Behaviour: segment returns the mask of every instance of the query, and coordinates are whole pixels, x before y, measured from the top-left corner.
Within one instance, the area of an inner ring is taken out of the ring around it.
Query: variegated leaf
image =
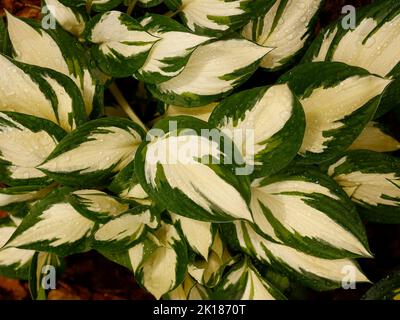
[[[67,131],[71,131],[86,120],[86,115],[84,103],[80,91],[73,81],[68,77],[62,74],[52,70],[21,63],[0,54],[0,69],[4,71],[0,73],[0,111],[9,111],[23,113],[52,121]]]
[[[110,10],[117,7],[117,6],[121,4],[123,0],[60,0],[62,3],[68,6],[77,7],[85,6],[94,10],[94,11],[101,12]]]
[[[0,219],[0,249],[0,270],[0,275],[13,278],[22,279],[28,279],[29,269],[30,264],[35,252],[31,250],[26,250],[14,248],[2,248],[9,239],[13,234],[17,228],[15,224],[8,218]]]
[[[274,70],[282,68],[288,65],[296,58],[308,41],[309,37],[311,36],[316,19],[316,15],[323,1],[321,0],[309,0],[301,1],[277,0],[267,13],[254,19],[244,27],[242,34],[245,38],[256,42],[261,45],[275,49],[261,61],[261,67],[270,70]]]
[[[359,150],[361,151],[351,151],[346,154],[328,168],[328,173],[345,191],[348,195],[355,203],[365,209],[361,211],[370,221],[393,223],[400,223],[400,159],[380,153]]]
[[[185,244],[175,227],[169,224],[163,223],[160,229],[157,230],[149,241],[142,242],[129,250],[132,266],[135,272],[135,277],[138,282],[152,294],[156,299],[160,299],[163,295],[174,289],[184,281],[187,268],[187,249]]]
[[[164,116],[168,117],[179,116],[183,115],[186,116],[191,116],[199,119],[204,121],[208,121],[212,113],[217,105],[217,103],[211,103],[207,105],[199,107],[188,108],[171,105],[166,105],[165,108],[165,112]]]
[[[361,133],[364,128],[373,117],[379,104],[383,91],[390,84],[389,80],[373,75],[362,69],[335,62],[316,62],[299,65],[280,78],[279,83],[288,83],[295,95],[299,98],[305,112],[306,120],[306,128],[303,143],[299,152],[304,159],[302,161],[308,163],[317,163],[328,160],[337,156],[348,148]]]
[[[186,65],[192,52],[200,45],[208,41],[213,38],[204,36],[200,36],[192,33],[174,20],[164,16],[152,14],[148,15],[141,19],[140,23],[149,34],[160,39],[153,46],[145,62],[141,67],[136,74],[137,78],[147,83],[160,83],[168,80],[176,76],[182,72]]]
[[[262,58],[272,50],[272,48],[263,47],[244,39],[229,39],[225,40],[220,40],[200,46],[191,55],[183,71],[175,77],[158,85],[149,85],[148,88],[157,98],[168,104],[179,106],[192,107],[205,105],[215,101],[225,96],[238,86],[247,80],[257,69]]]
[[[212,244],[210,248],[208,256],[204,259],[198,259],[191,263],[188,267],[188,272],[199,284],[203,285],[208,288],[213,288],[219,284],[226,268],[231,265],[235,263],[237,259],[232,257],[226,247],[222,241],[218,232],[216,232]]]
[[[204,34],[220,35],[229,31],[237,29],[246,24],[252,15],[261,13],[273,4],[274,0],[251,0],[253,1],[245,0],[166,0],[165,2],[169,8],[175,12],[179,12],[182,20],[188,28],[197,33]]]
[[[189,275],[187,275],[183,283],[175,289],[167,294],[164,298],[172,300],[210,300],[210,295],[207,289],[203,286],[198,283]]]
[[[52,278],[52,275],[56,276],[58,275],[51,272],[56,271],[58,269],[62,269],[63,264],[63,260],[55,254],[43,252],[36,252],[33,258],[30,266],[29,277],[29,287],[31,296],[33,300],[46,300],[47,296],[46,285],[54,285],[57,283],[48,283],[49,281],[47,278],[50,278],[50,281],[56,281],[56,279]]]
[[[42,171],[55,180],[67,185],[76,185],[81,187],[85,186],[92,187],[106,182],[109,178],[129,164],[134,158],[136,151],[144,136],[144,133],[140,126],[127,119],[119,118],[102,118],[87,123],[65,137],[50,155],[43,164],[37,167]]]
[[[396,0],[389,0],[385,1],[378,1],[371,5],[357,10],[356,15],[356,27],[344,29],[341,20],[322,32],[312,45],[304,58],[304,61],[336,61],[363,68],[374,74],[384,77],[397,78],[396,81],[392,82],[385,94],[378,109],[377,116],[380,116],[392,108],[399,105],[398,98],[400,91],[400,44],[399,25],[400,27],[400,3]]]
[[[400,149],[400,143],[397,139],[386,133],[383,127],[379,123],[375,122],[369,122],[358,138],[357,138],[349,148],[349,150],[368,150],[378,152],[392,152],[396,151]]]
[[[46,5],[47,12],[50,13],[53,18],[60,24],[63,29],[78,37],[81,35],[85,28],[87,18],[83,11],[75,7],[70,7],[66,6],[58,0],[44,0],[44,4]]]
[[[12,220],[15,225],[18,226],[26,216],[29,212],[33,205],[39,200],[44,197],[53,190],[53,186],[49,186],[48,188],[42,189],[39,187],[13,187],[5,188],[1,190],[0,195],[3,199],[1,200],[7,200],[9,204],[5,206],[0,206],[0,210],[7,212],[8,217]],[[24,197],[31,199],[33,198],[33,200],[29,200],[23,201]]]
[[[12,205],[21,204],[28,201],[32,201],[40,199],[47,195],[52,189],[51,187],[47,187],[43,188],[42,186],[21,186],[19,187],[0,188],[0,208],[8,210]]]
[[[48,157],[55,148],[60,140],[66,135],[65,131],[53,123],[47,120],[24,114],[9,112],[0,112],[0,181],[11,186],[24,185],[35,185],[48,184],[51,180],[42,172],[35,167],[39,165]]]
[[[151,204],[152,202],[147,193],[143,189],[139,182],[137,177],[135,171],[134,161],[132,161],[113,178],[111,183],[108,187],[108,191],[109,190],[123,199],[130,200],[143,204]]]
[[[114,197],[110,196],[103,192],[96,190],[79,190],[71,193],[69,201],[76,210],[84,216],[92,220],[97,221],[101,223],[109,222],[108,221],[121,215],[129,210],[129,205],[120,201]]]
[[[235,175],[241,168],[225,163],[225,159],[231,163],[241,158],[232,142],[220,132],[199,119],[181,116],[180,117],[162,119],[155,127],[161,135],[151,137],[151,141],[142,144],[136,155],[135,162],[137,176],[142,186],[147,193],[170,211],[189,218],[210,222],[221,222],[242,219],[252,221],[251,214],[247,206],[249,181],[247,177]],[[176,128],[169,132],[171,124],[175,124]]]
[[[109,11],[92,19],[88,24],[85,33],[85,37],[89,42],[93,43],[92,50],[93,55],[102,71],[109,75],[117,77],[124,77],[133,75],[136,71],[144,65],[152,47],[160,38],[154,36],[149,33],[134,19],[129,16],[118,11]]]
[[[297,168],[270,178],[255,180],[252,184],[252,193],[251,208],[255,224],[262,233],[280,243],[284,243],[312,255],[330,259],[361,256],[371,257],[367,239],[363,225],[354,206],[337,184],[324,174],[310,168]]]
[[[352,28],[344,29],[340,21],[323,32],[316,40],[305,57],[305,61],[336,61],[363,68],[374,74],[384,77],[399,74],[400,70],[400,35],[398,31],[400,24],[400,3],[395,0],[390,0],[386,1],[379,1],[370,6],[357,10],[357,24],[355,29]]]
[[[265,176],[275,173],[290,163],[297,154],[302,144],[305,127],[305,118],[303,109],[298,100],[292,93],[287,84],[265,87],[247,90],[229,97],[221,102],[212,114],[209,120],[210,124],[218,128],[233,140],[241,152],[246,164],[255,168],[257,175]]]
[[[116,251],[112,249],[111,250],[97,249],[96,250],[106,258],[111,261],[114,262],[119,265],[124,267],[130,271],[133,272],[133,271],[129,255],[128,250]]]
[[[218,286],[213,293],[212,298],[219,300],[284,300],[285,298],[282,293],[261,277],[259,273],[251,263],[248,257],[241,260],[241,261],[234,265]]]
[[[165,0],[138,0],[138,4],[143,7],[148,8],[156,6],[163,2]],[[134,0],[127,0],[130,1],[136,1]]]
[[[213,235],[212,224],[209,222],[195,220],[174,214],[175,213],[170,213],[173,222],[178,225],[181,230],[183,235],[191,249],[195,252],[199,254],[206,260],[208,259],[209,251],[211,246],[213,242]]]
[[[152,208],[145,206],[139,206],[119,216],[114,218],[103,225],[98,229],[94,235],[94,244],[96,248],[108,250],[122,250],[131,248],[134,245],[144,236],[149,228],[154,229],[158,227],[159,222],[157,217],[152,212]]]
[[[363,273],[362,273],[356,263],[350,259],[325,259],[309,255],[303,252],[288,246],[270,241],[258,234],[248,223],[242,222],[236,222],[230,233],[234,238],[229,240],[235,241],[240,248],[253,257],[265,263],[269,264],[279,272],[287,275],[296,281],[298,281],[311,288],[318,290],[329,290],[341,287],[344,276],[351,272],[354,282],[370,282]]]
[[[102,110],[102,87],[97,84],[91,73],[85,51],[77,41],[58,26],[51,28],[44,29],[38,22],[22,20],[7,13],[8,26],[8,30],[14,51],[14,57],[17,61],[45,68],[49,68],[70,77],[79,88],[82,94],[88,116],[93,112],[96,116]],[[61,93],[56,96],[60,99],[66,99]]]
[[[30,212],[24,219],[10,239],[4,248],[18,248],[49,252],[62,256],[85,251],[90,249],[92,234],[96,227],[96,223],[78,212],[68,200],[71,192],[70,188],[59,188],[51,193],[45,198],[37,202],[32,208]]]

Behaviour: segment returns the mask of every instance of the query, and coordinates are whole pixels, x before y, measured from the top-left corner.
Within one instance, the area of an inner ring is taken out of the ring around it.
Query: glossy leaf
[[[66,132],[50,121],[35,117],[13,112],[0,112],[0,181],[11,186],[16,186],[49,184],[51,180],[42,172],[35,167],[39,165],[51,154],[59,142],[66,134]]]
[[[174,20],[163,16],[153,14],[148,15],[141,19],[140,23],[149,34],[159,39],[153,46],[143,66],[141,66],[136,75],[137,78],[147,83],[160,83],[168,80],[176,76],[182,72],[188,62],[190,56],[195,49],[200,45],[210,40],[210,37],[195,35]]]
[[[67,185],[72,185],[82,187],[86,186],[91,187],[105,183],[108,179],[128,165],[133,159],[144,134],[140,126],[127,119],[117,118],[104,118],[89,122],[64,138],[43,164],[37,168],[55,180]]]
[[[299,152],[306,163],[318,163],[333,158],[346,150],[361,133],[364,128],[373,117],[376,111],[385,88],[390,84],[389,80],[373,75],[362,69],[335,62],[316,62],[300,65],[280,78],[279,83],[287,83],[297,97],[299,98],[305,112],[306,120],[306,128],[303,143]]]
[[[131,261],[135,274],[136,280],[158,299],[163,295],[174,289],[183,282],[186,274],[187,264],[187,257],[186,246],[184,242],[180,237],[176,229],[171,225],[163,223],[159,230],[155,231],[154,236],[147,241],[142,242],[129,250]]]
[[[359,150],[349,152],[329,166],[328,173],[344,190],[353,201],[364,209],[362,213],[371,221],[391,223],[400,223],[400,162],[397,158],[387,155],[370,151]]]
[[[102,71],[109,75],[116,77],[124,77],[132,75],[143,66],[154,44],[161,39],[157,37],[153,36],[149,33],[134,19],[128,15],[117,11],[110,11],[93,18],[88,24],[84,36],[90,42],[94,44],[92,47],[92,53]]]
[[[270,178],[255,180],[252,184],[252,193],[251,208],[256,228],[266,235],[279,243],[283,243],[310,254],[324,258],[367,257],[371,257],[365,232],[364,227],[355,208],[344,192],[333,180],[317,171],[310,168],[294,168]]]
[[[136,173],[142,186],[147,193],[170,211],[179,215],[198,220],[209,222],[218,222],[231,221],[235,219],[241,219],[252,220],[246,201],[248,197],[248,180],[246,176],[237,176],[234,171],[241,168],[223,163],[226,157],[231,161],[237,152],[232,142],[221,134],[218,130],[211,127],[204,122],[195,118],[183,117],[167,118],[159,122],[155,129],[160,130],[162,134],[152,137],[150,141],[142,144],[135,157]],[[175,124],[177,127],[168,132],[170,124]],[[225,146],[221,139],[227,143],[228,147],[224,150]]]
[[[253,41],[263,46],[275,48],[274,50],[262,60],[261,67],[273,71],[283,68],[292,63],[308,42],[314,27],[319,9],[323,1],[321,0],[306,0],[299,3],[298,1],[276,0],[268,12],[250,21],[243,29],[242,34],[245,38]]]
[[[5,71],[0,74],[0,111],[8,111],[22,113],[49,120],[57,124],[66,131],[71,131],[81,124],[86,121],[86,115],[84,102],[81,94],[78,88],[70,78],[58,72],[48,69],[21,63],[0,54],[0,69]]]
[[[29,64],[51,69],[70,77],[81,91],[84,102],[87,115],[92,114],[97,115],[101,112],[102,106],[102,88],[97,82],[92,75],[92,71],[89,66],[89,61],[83,48],[73,37],[68,34],[57,25],[52,28],[44,28],[38,22],[30,20],[22,20],[7,13],[8,26],[8,30],[13,48],[15,53],[14,58],[19,61]],[[58,96],[59,100],[63,98],[61,92]]]
[[[290,163],[297,154],[303,141],[305,126],[305,117],[302,107],[287,85],[277,85],[270,87],[263,87],[244,91],[231,96],[221,102],[213,112],[209,120],[210,124],[218,128],[233,140],[241,151],[247,165],[255,167],[256,175],[267,176],[280,170]]]
[[[220,40],[198,47],[193,53],[189,59],[183,71],[175,77],[158,85],[153,85],[147,86],[155,97],[166,103],[179,106],[192,107],[205,105],[215,101],[225,96],[238,86],[247,80],[257,69],[262,58],[272,50],[271,48],[262,47],[243,39],[230,39],[226,40]]]

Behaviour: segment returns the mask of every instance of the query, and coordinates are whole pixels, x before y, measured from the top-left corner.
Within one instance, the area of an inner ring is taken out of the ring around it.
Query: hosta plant
[[[378,118],[399,104],[400,96],[400,6],[397,0],[378,1],[358,11],[355,28],[345,30],[340,21],[331,25],[313,40],[315,23],[323,3],[319,0],[291,1],[281,0],[128,0],[43,0],[48,9],[42,21],[24,20],[7,13],[6,21],[0,21],[0,182],[5,185],[0,191],[0,208],[9,214],[0,220],[0,275],[28,280],[33,298],[44,299],[47,293],[41,286],[43,266],[62,267],[64,256],[94,250],[132,271],[137,282],[158,299],[288,299],[288,285],[297,284],[319,291],[340,288],[344,281],[370,282],[357,263],[358,258],[373,258],[363,222],[400,223],[400,161],[394,154],[400,144]],[[136,116],[140,105],[145,111]]]

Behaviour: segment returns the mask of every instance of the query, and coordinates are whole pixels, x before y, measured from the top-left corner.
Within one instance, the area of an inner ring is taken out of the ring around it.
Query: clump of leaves
[[[33,297],[39,299],[47,297],[41,285],[42,269],[46,265],[61,266],[63,257],[93,249],[134,272],[137,282],[157,298],[182,299],[284,299],[292,282],[317,290],[340,288],[342,281],[369,282],[356,263],[357,258],[372,257],[361,218],[382,223],[400,223],[400,160],[389,153],[399,150],[400,144],[380,123],[378,117],[392,108],[400,108],[400,3],[395,0],[379,1],[358,11],[356,29],[344,30],[340,21],[327,28],[310,44],[312,32],[322,1],[246,0],[187,0],[79,0],[45,0],[48,10],[41,22],[20,19],[8,14],[6,23],[0,22],[0,181],[8,186],[0,190],[0,207],[10,215],[0,220],[0,274],[29,280]],[[138,86],[130,88],[149,106],[158,101],[157,110],[145,122],[137,116],[115,83],[116,78],[134,78]],[[274,84],[247,82],[257,69],[262,69],[264,79],[280,76]],[[104,93],[110,91],[117,105],[104,107]]]

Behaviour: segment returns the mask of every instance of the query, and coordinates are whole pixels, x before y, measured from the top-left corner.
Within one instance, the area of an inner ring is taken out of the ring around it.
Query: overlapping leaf
[[[129,250],[132,266],[135,273],[136,280],[158,299],[165,294],[174,289],[184,281],[187,267],[187,253],[186,245],[173,225],[163,223],[160,229],[154,232],[154,236],[149,234],[148,239],[140,243]]]
[[[225,245],[222,241],[218,232],[216,232],[213,238],[212,246],[209,248],[209,252],[205,259],[197,259],[191,263],[188,267],[188,272],[192,278],[196,280],[200,284],[208,288],[213,288],[219,284],[226,268],[230,266],[235,263],[237,259],[232,257],[228,251]]]
[[[85,6],[89,7],[95,11],[100,12],[111,10],[121,4],[123,0],[60,0],[62,3],[68,6],[78,7]]]
[[[261,232],[275,241],[286,244],[310,254],[324,258],[341,258],[355,256],[371,256],[364,228],[355,208],[345,194],[336,183],[324,175],[309,168],[297,168],[270,178],[255,180],[252,184],[252,193],[251,208],[256,226]]]
[[[85,38],[90,42],[94,44],[91,50],[99,66],[106,74],[118,77],[131,76],[144,64],[153,46],[160,38],[154,36],[149,33],[134,19],[129,16],[118,11],[109,11],[92,19],[88,24],[85,33]]]
[[[377,115],[381,115],[397,105],[398,107],[398,101],[397,97],[400,92],[400,80],[396,78],[400,75],[400,36],[398,31],[400,24],[400,5],[398,1],[394,0],[378,1],[371,5],[357,10],[356,15],[356,28],[343,28],[342,20],[323,31],[310,48],[303,61],[334,61],[343,62],[347,64],[364,68],[372,73],[385,77],[397,79],[390,86],[384,96],[378,111]]]
[[[400,36],[398,32],[400,21],[400,3],[395,0],[390,0],[386,1],[377,1],[374,5],[357,10],[356,29],[350,28],[344,29],[341,20],[323,32],[315,41],[304,59],[307,61],[336,61],[363,68],[373,73],[383,77],[390,76],[394,76],[400,72]]]
[[[224,278],[213,294],[213,299],[232,300],[283,300],[286,298],[280,292],[264,279],[261,276],[251,263],[248,258],[245,258],[235,265]]]
[[[14,233],[6,245],[6,248],[21,248],[54,253],[63,256],[74,253],[86,251],[90,248],[91,236],[96,227],[96,223],[84,216],[75,209],[68,200],[71,190],[67,188],[62,188],[54,191],[45,198],[35,204],[28,215]]]
[[[306,116],[306,128],[303,143],[299,152],[304,157],[303,161],[309,163],[317,163],[333,158],[346,150],[361,133],[364,128],[373,117],[381,99],[381,95],[389,84],[390,80],[373,75],[362,69],[335,62],[316,62],[300,65],[280,78],[279,83],[288,83],[290,88],[300,100]]]
[[[353,282],[370,282],[359,269],[355,262],[350,259],[326,259],[312,256],[288,246],[270,241],[261,236],[248,224],[244,222],[236,222],[233,230],[228,231],[229,235],[230,244],[235,241],[240,248],[253,257],[265,263],[269,264],[276,270],[281,273],[285,274],[311,288],[318,290],[329,290],[341,287],[345,274],[351,274]]]
[[[166,81],[178,75],[183,70],[187,63],[190,56],[196,47],[210,40],[210,37],[195,35],[174,20],[161,15],[147,15],[139,22],[149,34],[160,39],[153,46],[145,62],[138,71],[136,75],[137,77],[147,83],[158,83]]]
[[[203,286],[199,284],[189,275],[187,275],[183,283],[175,289],[167,294],[162,298],[173,300],[210,300],[210,295],[207,289]]]
[[[182,19],[186,26],[197,33],[204,34],[220,35],[229,31],[237,29],[246,24],[252,15],[258,14],[268,9],[273,4],[273,0],[252,1],[246,0],[166,0],[165,2],[173,12],[179,12]]]
[[[213,231],[212,224],[209,222],[200,221],[188,218],[171,213],[171,217],[174,224],[178,225],[183,235],[191,249],[195,252],[199,254],[206,260],[208,259],[210,247],[212,246],[213,242]]]
[[[143,7],[148,8],[159,5],[159,4],[163,2],[165,0],[138,0],[138,4]],[[128,0],[128,2],[131,1],[131,2],[136,0]]]
[[[108,187],[108,191],[109,190],[123,199],[135,201],[139,203],[146,204],[151,204],[151,199],[149,199],[149,195],[145,192],[139,182],[137,177],[135,173],[135,164],[133,160],[132,162],[123,169],[112,179],[111,183]]]
[[[206,123],[196,118],[180,116],[180,117],[162,119],[155,127],[158,136],[153,136],[152,140],[142,144],[136,155],[135,161],[136,167],[136,173],[142,186],[147,193],[170,211],[189,218],[211,222],[222,222],[237,219],[253,220],[247,205],[249,181],[246,176],[236,176],[239,166],[232,165],[239,155],[233,143],[218,130],[213,128]],[[169,128],[174,122],[177,128]],[[225,163],[225,158],[227,158],[230,164]]]
[[[58,26],[56,25],[52,28],[42,28],[40,24],[30,20],[24,21],[9,14],[7,15],[8,25],[8,30],[15,55],[15,59],[21,62],[51,69],[57,71],[70,77],[81,90],[87,113],[89,115],[93,112],[96,116],[102,110],[102,87],[97,84],[91,73],[85,51],[77,41]],[[63,98],[60,93],[59,99]]]
[[[165,105],[165,112],[164,116],[166,117],[181,116],[181,115],[194,117],[204,121],[208,121],[212,113],[218,104],[219,103],[210,103],[210,104],[203,106],[190,108],[182,107],[171,105]]]
[[[23,204],[28,201],[34,201],[42,198],[48,194],[52,189],[51,187],[35,186],[19,186],[21,187],[16,187],[0,188],[0,207],[12,213],[12,207],[19,204]],[[21,207],[16,208],[21,210]]]
[[[53,191],[48,195],[34,204],[29,213],[23,220],[7,244],[5,248],[22,248],[53,253],[63,256],[74,253],[86,251],[93,247],[94,234],[98,229],[100,224],[106,223],[102,227],[107,226],[108,223],[122,217],[124,213],[129,212],[129,206],[97,190],[75,190],[64,186]],[[106,237],[112,238],[112,232],[116,229],[106,227],[102,232],[100,237],[100,241],[106,241]],[[150,226],[154,219],[149,219]]]
[[[376,122],[369,122],[360,135],[353,143],[349,148],[349,150],[367,150],[379,152],[392,152],[396,151],[400,149],[400,142],[394,137],[388,134],[383,126]]]
[[[157,217],[152,212],[152,208],[145,206],[140,206],[130,210],[119,216],[114,218],[103,225],[98,229],[94,235],[94,244],[96,248],[102,248],[106,250],[122,250],[130,248],[140,241],[148,229],[154,229],[158,227],[159,222]]]
[[[69,198],[69,201],[73,207],[86,217],[92,220],[97,221],[100,223],[105,223],[114,218],[116,218],[127,211],[128,211],[129,207],[128,203],[124,203],[115,198],[110,196],[103,192],[96,190],[89,190],[80,190],[72,192]]]
[[[200,46],[193,53],[190,57],[183,71],[175,77],[158,85],[149,85],[148,87],[154,96],[166,103],[179,106],[192,107],[205,105],[215,101],[230,93],[235,88],[247,80],[254,72],[257,69],[262,58],[272,50],[271,48],[263,47],[244,39],[234,39],[220,40]]]
[[[42,172],[35,167],[39,165],[48,157],[55,148],[59,141],[67,134],[62,129],[50,121],[23,114],[11,112],[0,112],[0,181],[9,185],[15,186],[48,184],[51,180]]]
[[[8,218],[0,219],[0,275],[8,277],[16,278],[21,279],[28,279],[29,270],[29,266],[35,252],[31,250],[27,250],[12,248],[2,248],[16,230],[16,225]]]
[[[209,120],[210,124],[217,127],[233,140],[241,151],[247,165],[254,167],[258,175],[266,176],[278,171],[290,163],[298,152],[302,143],[305,129],[305,119],[302,107],[287,85],[277,85],[277,86],[257,88],[238,93],[222,101],[214,111]]]
[[[365,209],[362,211],[368,219],[379,222],[396,223],[400,223],[400,163],[399,159],[380,153],[360,150],[358,151],[351,151],[346,154],[328,168],[328,172],[344,190],[354,202]]]
[[[267,13],[254,19],[244,27],[242,34],[245,38],[256,42],[261,45],[275,49],[261,61],[261,67],[270,70],[274,70],[282,68],[290,64],[307,43],[313,29],[316,19],[316,15],[323,1],[321,0],[292,1],[286,0],[277,0]]]
[[[46,12],[50,14],[62,27],[65,30],[76,36],[80,36],[85,28],[87,18],[83,10],[79,10],[78,8],[65,6],[63,3],[57,0],[44,0],[44,4],[46,5]]]
[[[55,254],[42,252],[36,252],[32,259],[30,267],[29,276],[29,287],[32,299],[35,300],[46,300],[48,291],[46,291],[46,285],[55,285],[55,283],[47,283],[48,281],[47,277],[51,279],[50,281],[57,281],[52,276],[51,272],[56,271],[63,268],[63,260]]]
[[[66,185],[76,185],[81,187],[86,186],[91,187],[105,183],[110,177],[125,167],[133,160],[136,151],[144,136],[144,133],[140,126],[127,119],[117,118],[104,118],[89,122],[64,138],[43,164],[37,167],[47,175],[60,182]]]
[[[2,71],[0,74],[0,111],[9,111],[23,113],[52,121],[67,131],[71,131],[86,120],[85,106],[80,91],[72,80],[68,77],[58,72],[52,70],[25,64],[12,60],[6,56],[0,55],[0,68]]]

